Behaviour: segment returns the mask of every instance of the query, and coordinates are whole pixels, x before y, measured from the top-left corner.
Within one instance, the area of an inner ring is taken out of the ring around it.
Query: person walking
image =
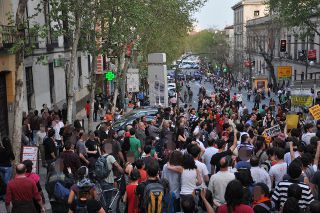
[[[4,137],[2,140],[2,144],[0,147],[0,175],[5,184],[7,185],[12,175],[12,163],[11,163],[15,158],[12,148],[10,139],[8,137]]]
[[[16,174],[15,178],[8,183],[6,196],[5,201],[6,208],[8,213],[36,213],[37,211],[33,200],[37,200],[35,201],[40,205],[41,213],[45,213],[45,209],[42,200],[41,196],[37,188],[35,181],[30,178],[26,177],[26,168],[24,164],[18,164],[16,168]],[[10,202],[12,205],[12,210],[10,207]]]

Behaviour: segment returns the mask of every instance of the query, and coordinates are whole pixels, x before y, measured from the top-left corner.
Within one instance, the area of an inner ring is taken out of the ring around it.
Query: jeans
[[[37,134],[39,130],[32,130],[32,134],[33,136],[31,145],[37,145],[38,141],[38,139]]]
[[[10,181],[12,174],[12,167],[0,167],[0,175],[3,180],[5,184],[8,184],[9,180]]]

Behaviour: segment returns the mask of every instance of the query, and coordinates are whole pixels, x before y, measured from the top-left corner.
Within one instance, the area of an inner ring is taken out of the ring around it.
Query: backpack
[[[280,212],[276,210],[275,204],[272,200],[271,203],[271,208],[264,203],[260,203],[256,205],[259,206],[265,209],[267,212],[272,213],[278,213]]]
[[[108,177],[111,171],[111,168],[109,168],[107,163],[107,159],[109,155],[105,156],[100,156],[95,163],[95,174],[98,180],[101,180]]]
[[[121,150],[125,152],[128,152],[130,149],[130,138],[129,137],[125,137],[121,146]]]
[[[75,213],[88,213],[87,206],[88,205],[84,204],[79,205],[79,204],[76,206]]]
[[[162,213],[162,209],[164,197],[164,188],[162,184],[158,182],[156,183],[150,183],[146,185],[144,192],[143,201],[143,205],[145,208],[145,212],[150,213]]]
[[[70,193],[70,190],[68,189],[58,181],[55,184],[53,194],[56,199],[60,200],[67,201],[68,198]]]

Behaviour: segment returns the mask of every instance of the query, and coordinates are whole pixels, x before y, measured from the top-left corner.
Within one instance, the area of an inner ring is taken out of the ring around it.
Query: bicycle
[[[98,197],[102,205],[106,212],[110,213],[112,212],[121,213],[122,211],[120,209],[121,193],[119,189],[114,187],[112,187],[109,189],[103,190],[100,182],[98,181],[96,181],[95,186],[96,186],[96,190],[98,194]],[[115,181],[119,187],[122,182],[124,177],[120,177],[120,178],[115,179]],[[105,197],[106,193],[108,198],[110,194],[110,200],[109,200]]]

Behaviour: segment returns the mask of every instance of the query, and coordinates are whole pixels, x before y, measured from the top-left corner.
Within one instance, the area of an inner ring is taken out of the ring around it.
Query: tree
[[[252,24],[249,24],[246,26],[247,30],[247,47],[246,52],[249,56],[250,62],[253,54],[262,56],[265,62],[274,86],[274,90],[277,90],[277,80],[275,74],[275,70],[273,62],[275,57],[275,47],[277,42],[279,41],[281,29],[282,24],[271,16],[267,16],[262,24],[255,23],[253,19]]]
[[[302,31],[309,33],[315,33],[320,36],[320,24],[319,20],[320,14],[319,0],[269,0],[269,6],[271,11],[276,15],[279,20],[284,22],[287,27],[298,27],[302,29]]]
[[[190,35],[187,39],[187,43],[186,48],[192,50],[192,52],[196,54],[205,53],[210,61],[211,62],[217,64],[221,70],[226,65],[228,57],[229,57],[229,46],[225,36],[224,32],[215,30],[213,29],[206,29],[208,30],[203,30],[194,34]]]
[[[24,65],[25,45],[26,47],[25,40],[25,31],[26,27],[25,18],[25,13],[27,6],[28,0],[19,0],[18,7],[17,7],[15,23],[16,29],[16,39],[17,43],[12,51],[14,52],[16,57],[15,84],[15,99],[13,112],[14,112],[13,130],[12,141],[12,145],[16,160],[20,162],[21,143],[22,123],[23,101],[24,88],[23,85],[24,69]]]

